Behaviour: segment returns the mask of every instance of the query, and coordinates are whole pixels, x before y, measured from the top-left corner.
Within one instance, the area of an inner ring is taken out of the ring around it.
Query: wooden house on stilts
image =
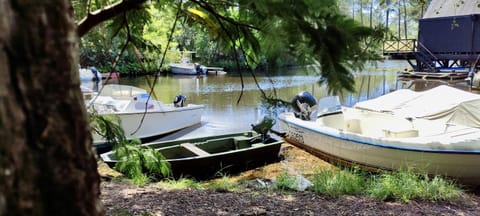
[[[400,74],[404,76],[414,76],[438,78],[447,78],[451,79],[460,78],[465,78],[469,72],[475,72],[479,69],[480,53],[480,9],[477,1],[439,0],[432,0],[422,19],[419,20],[418,35],[417,40],[411,39],[406,39],[395,41],[385,41],[384,46],[384,55],[390,56],[397,59],[401,58],[407,60],[412,67],[413,71],[405,71]]]

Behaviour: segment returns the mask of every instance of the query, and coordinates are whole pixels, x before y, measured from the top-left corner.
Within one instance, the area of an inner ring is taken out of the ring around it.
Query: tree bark
[[[0,215],[102,215],[103,211],[99,197],[99,179],[96,162],[92,148],[92,141],[87,116],[79,86],[78,63],[78,37],[73,15],[73,9],[70,0],[5,0],[0,2],[0,154]]]
[[[95,26],[118,15],[123,13],[134,8],[138,7],[143,4],[147,0],[124,0],[117,3],[97,11],[93,12],[88,12],[87,16],[79,22],[78,27],[78,35],[81,37],[87,33],[91,29]]]

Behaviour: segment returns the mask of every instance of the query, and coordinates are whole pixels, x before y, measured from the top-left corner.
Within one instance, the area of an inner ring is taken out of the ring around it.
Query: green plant
[[[326,194],[332,196],[337,196],[343,194],[360,194],[363,190],[367,181],[364,175],[357,170],[359,169],[350,170],[346,170],[338,169],[336,170],[324,170],[319,173],[314,175],[313,186],[313,190],[317,193]]]
[[[119,117],[114,115],[98,115],[93,109],[89,116],[91,124],[92,131],[103,137],[109,145],[116,146],[121,143],[125,143],[127,142]]]
[[[391,172],[386,172],[374,177],[374,179],[367,189],[367,193],[372,197],[382,200],[397,200],[408,201],[413,199],[436,200],[445,200],[458,198],[462,193],[461,189],[451,182],[438,176],[431,178],[426,174],[418,174],[412,171],[408,170],[407,171]]]
[[[138,185],[142,185],[148,182],[149,176],[161,175],[162,177],[166,177],[170,175],[170,165],[165,159],[163,155],[159,152],[153,149],[148,147],[144,147],[140,146],[138,141],[131,141],[118,146],[115,150],[115,156],[118,160],[114,168],[120,172],[125,174],[132,179],[134,183]]]
[[[202,187],[202,185],[195,181],[191,179],[185,178],[174,179],[168,178],[170,179],[166,179],[157,183],[157,185],[162,186],[169,189],[179,189],[192,188],[201,189]]]
[[[296,181],[294,176],[292,176],[285,172],[282,173],[276,177],[276,187],[281,190],[287,190],[294,189],[295,187]]]
[[[150,177],[158,175],[165,177],[170,176],[170,165],[161,153],[151,148],[140,146],[141,141],[137,139],[129,140],[126,139],[120,120],[116,115],[98,115],[93,109],[90,117],[91,125],[94,132],[104,137],[109,145],[110,144],[115,152],[115,157],[119,162],[115,165],[114,169],[125,174],[132,179],[133,183],[137,185],[142,185],[147,183]]]
[[[213,181],[212,182],[209,186],[209,188],[219,191],[225,192],[232,191],[236,189],[238,185],[229,181],[229,177],[225,175],[223,175],[221,179]]]

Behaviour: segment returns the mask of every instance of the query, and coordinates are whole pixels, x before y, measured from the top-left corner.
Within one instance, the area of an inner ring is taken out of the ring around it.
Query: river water
[[[181,94],[187,96],[187,103],[206,105],[201,124],[170,134],[158,140],[167,140],[181,138],[189,138],[250,130],[252,125],[262,119],[266,110],[261,102],[261,94],[258,85],[269,95],[276,94],[279,99],[289,101],[298,93],[302,91],[308,91],[317,99],[328,96],[326,88],[318,84],[319,77],[314,72],[303,69],[292,69],[279,72],[275,75],[266,76],[261,74],[257,76],[258,87],[250,73],[243,73],[243,79],[235,72],[229,72],[225,75],[182,76],[172,75],[158,77],[154,87],[154,95],[160,102],[171,103],[176,95]],[[409,83],[397,80],[396,72],[410,66],[406,61],[388,60],[367,66],[365,70],[355,73],[356,92],[344,94],[341,98],[342,105],[351,106],[357,102],[377,97],[399,88],[409,87]],[[136,86],[145,89],[149,89],[148,81],[153,84],[154,78],[139,77],[134,79],[120,78],[119,83]]]

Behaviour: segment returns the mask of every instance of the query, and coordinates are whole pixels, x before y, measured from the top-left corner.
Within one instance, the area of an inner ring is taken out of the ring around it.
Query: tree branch
[[[94,27],[99,24],[125,12],[132,9],[137,8],[147,0],[123,0],[119,2],[111,5],[103,9],[98,10],[91,13],[89,12],[85,18],[78,23],[77,32],[80,38],[84,35]]]

